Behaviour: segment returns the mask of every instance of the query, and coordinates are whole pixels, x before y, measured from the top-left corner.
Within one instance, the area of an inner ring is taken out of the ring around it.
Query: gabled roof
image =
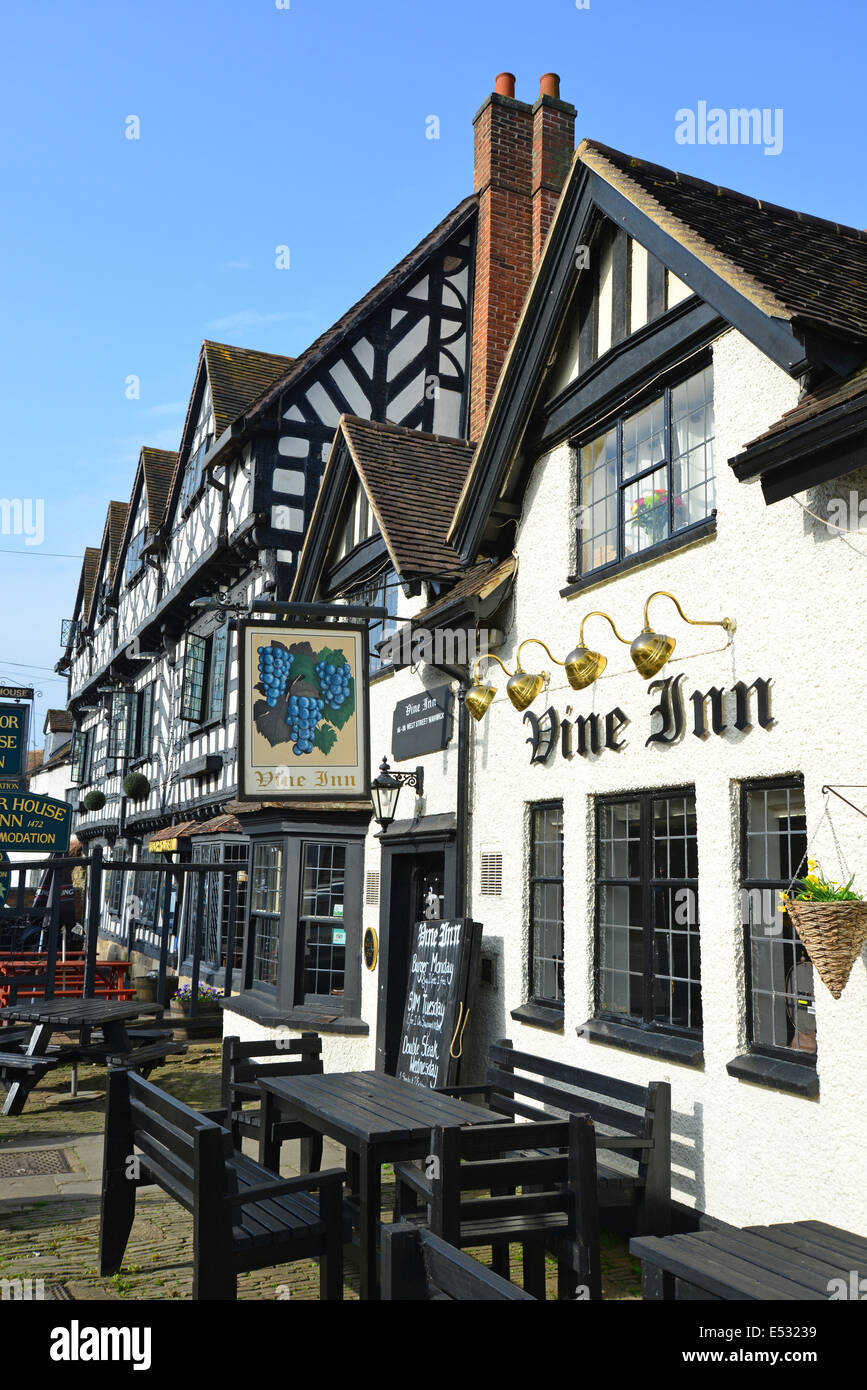
[[[82,625],[88,621],[92,598],[95,586],[101,552],[98,547],[86,547],[84,557],[79,587],[81,602],[79,621]]]
[[[373,422],[344,414],[340,419],[300,558],[293,593],[299,596],[320,580],[319,570],[328,562],[327,544],[344,503],[348,478],[354,468],[363,486],[396,573],[404,581],[420,578],[447,578],[459,576],[461,568],[456,552],[446,541],[446,533],[475,448],[465,441],[426,433],[388,423]]]
[[[148,510],[148,528],[153,532],[161,523],[164,517],[172,478],[176,465],[178,456],[177,452],[143,446],[141,450],[141,461],[143,470]]]
[[[198,420],[205,372],[210,386],[214,418],[215,440],[277,380],[286,374],[293,364],[294,358],[242,348],[207,340],[203,340],[178,452],[176,456],[164,517],[165,522],[178,492],[181,477],[186,465],[189,448]]]
[[[460,605],[470,606],[473,600],[487,600],[507,584],[517,570],[517,560],[514,555],[510,555],[497,564],[486,559],[470,567],[454,585],[427,605],[413,620],[418,625],[432,624],[439,616]]]
[[[265,413],[282,392],[293,385],[352,329],[411,277],[431,254],[477,211],[478,199],[475,194],[464,199],[411,251],[343,315],[296,358],[289,373],[273,385],[255,404],[255,409],[249,412],[251,418]]]
[[[82,622],[88,622],[92,616],[93,606],[100,571],[104,568],[110,585],[113,583],[122,549],[122,545],[129,508],[129,504],[112,500],[108,506],[102,540],[93,574],[93,580],[87,604],[82,613]]]
[[[203,351],[210,383],[215,422],[215,438],[219,438],[225,429],[277,380],[291,369],[295,359],[285,356],[240,348],[204,339]]]
[[[591,140],[585,140],[577,150],[581,160],[696,255],[769,315],[791,319],[845,336],[867,337],[867,232],[778,206],[633,157]]]
[[[723,323],[730,323],[793,377],[830,363],[839,372],[853,370],[867,355],[867,233],[770,204],[634,158],[587,139],[578,148],[512,341],[448,538],[467,564],[476,559],[492,509],[522,484],[521,444],[536,403],[548,360],[576,286],[574,246],[584,244],[602,215],[624,229],[685,282]]]

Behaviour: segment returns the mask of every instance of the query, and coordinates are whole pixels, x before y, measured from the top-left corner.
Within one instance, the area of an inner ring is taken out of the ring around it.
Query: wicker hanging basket
[[[790,900],[787,906],[788,913],[820,978],[835,999],[839,999],[850,975],[852,967],[867,940],[867,902],[851,900],[816,902],[800,900]]]

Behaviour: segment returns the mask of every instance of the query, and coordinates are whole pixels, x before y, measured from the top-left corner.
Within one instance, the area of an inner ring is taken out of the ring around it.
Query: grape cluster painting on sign
[[[275,623],[247,622],[240,624],[241,800],[361,799],[369,796],[369,760],[367,748],[367,635],[365,627],[331,624],[320,627],[288,627]]]

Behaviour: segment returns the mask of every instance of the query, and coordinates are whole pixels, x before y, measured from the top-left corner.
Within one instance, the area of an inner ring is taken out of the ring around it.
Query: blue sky
[[[288,0],[142,0],[137,4],[42,1],[5,7],[0,26],[0,110],[4,166],[0,258],[4,332],[0,344],[3,419],[0,497],[44,499],[43,544],[28,546],[21,535],[0,535],[0,676],[35,683],[44,693],[39,709],[65,702],[65,688],[51,668],[59,655],[60,620],[72,613],[81,560],[85,544],[99,545],[108,499],[127,500],[140,444],[176,448],[202,337],[294,355],[343,312],[472,189],[472,117],[501,69],[516,72],[518,97],[534,101],[542,72],[560,72],[563,97],[578,106],[577,134],[782,204],[865,227],[863,67],[867,22],[861,0],[734,0],[709,7],[681,0],[592,0],[582,10],[571,0],[378,0]],[[753,146],[681,145],[675,141],[675,111],[712,106],[783,109],[785,140],[778,156]],[[275,248],[290,247],[290,270],[275,268]],[[424,136],[429,115],[440,117],[440,139]],[[124,136],[129,116],[140,118],[140,139]],[[127,400],[125,382],[140,377],[140,399]]]

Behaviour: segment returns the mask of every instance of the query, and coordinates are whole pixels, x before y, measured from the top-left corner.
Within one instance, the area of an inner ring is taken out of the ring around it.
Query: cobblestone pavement
[[[104,1118],[104,1069],[80,1068],[78,1100],[69,1099],[71,1073],[58,1070],[32,1093],[22,1116],[0,1119],[0,1156],[22,1150],[62,1149],[71,1172],[0,1179],[0,1279],[43,1280],[46,1291],[59,1284],[75,1300],[190,1299],[192,1288],[192,1218],[157,1189],[144,1189],[138,1196],[136,1217],[121,1273],[104,1280],[97,1273],[100,1180]],[[219,1105],[219,1046],[213,1043],[193,1043],[185,1056],[174,1058],[152,1077],[159,1085],[198,1109]],[[319,1275],[317,1262],[309,1260],[239,1276],[239,1299],[318,1299]],[[640,1273],[624,1242],[607,1232],[603,1234],[603,1293],[610,1300],[640,1299]],[[347,1252],[345,1298],[358,1298],[358,1284],[351,1253]],[[298,1145],[284,1144],[282,1170],[295,1173]],[[344,1153],[326,1143],[323,1166],[344,1166]],[[391,1192],[387,1169],[383,1180],[383,1218],[389,1220]],[[513,1280],[520,1282],[519,1247],[512,1247]],[[555,1273],[552,1261],[549,1270],[549,1298],[555,1296]]]

